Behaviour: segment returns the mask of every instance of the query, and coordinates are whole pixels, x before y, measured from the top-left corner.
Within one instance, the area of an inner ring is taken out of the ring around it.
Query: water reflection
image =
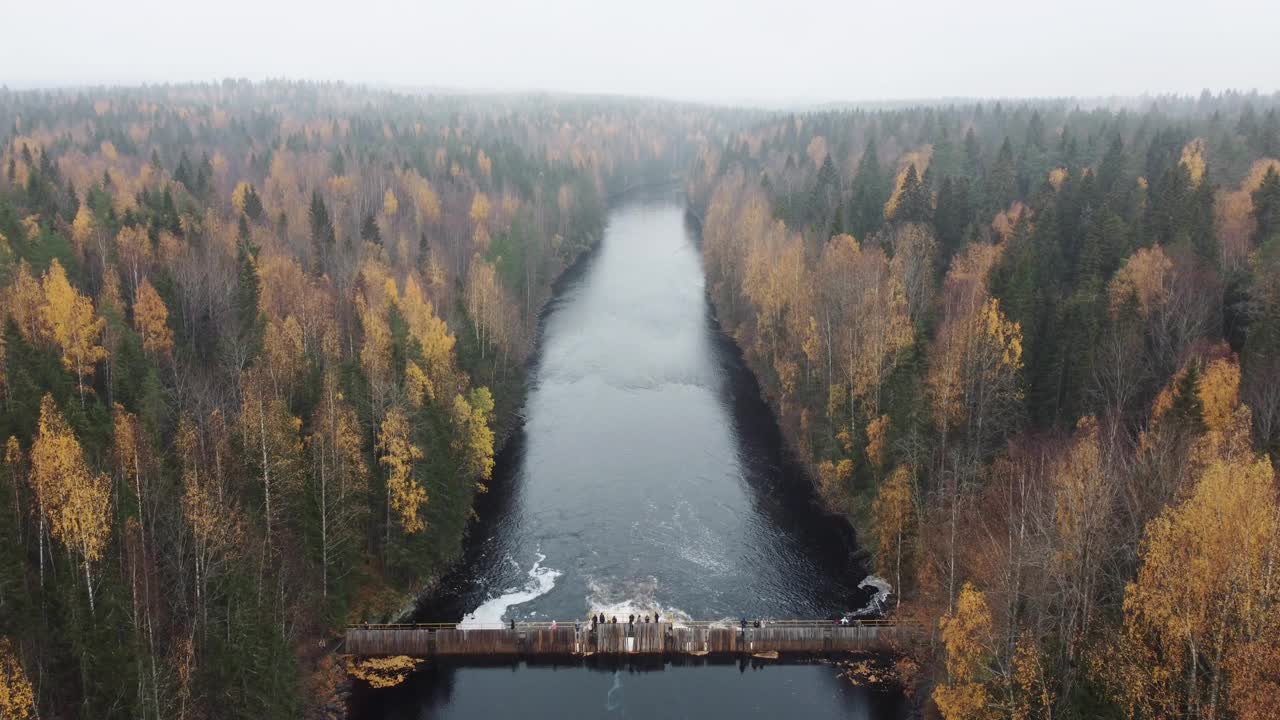
[[[413,718],[695,718],[722,717],[748,718],[803,717],[877,718],[900,717],[905,709],[900,696],[853,686],[828,665],[770,664],[766,661],[692,660],[675,664],[656,662],[607,662],[560,664],[527,662],[465,666],[435,665],[418,673],[409,684],[384,693],[391,701],[384,717],[394,720]]]

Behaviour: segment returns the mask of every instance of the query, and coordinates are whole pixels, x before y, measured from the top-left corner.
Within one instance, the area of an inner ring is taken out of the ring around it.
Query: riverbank
[[[875,591],[857,587],[864,575],[850,525],[822,512],[737,346],[719,330],[707,298],[695,231],[686,222],[682,197],[655,198],[631,197],[611,209],[605,238],[562,275],[541,317],[537,347],[526,368],[529,391],[511,435],[500,452],[489,492],[477,497],[477,520],[470,525],[463,557],[419,605],[416,619],[424,622],[527,623],[585,616],[593,607],[621,617],[658,608],[664,618],[828,618],[862,606]],[[533,717],[563,717],[565,696],[537,704],[541,692],[528,690],[526,670],[498,679],[471,665],[441,670],[433,660],[408,677],[401,689],[361,691],[360,716],[397,717],[503,714],[490,703],[502,699],[517,703]],[[748,684],[738,672],[721,676],[719,666],[667,666],[662,691],[691,703],[710,682],[743,699],[742,714],[781,713],[793,705],[780,702],[794,687],[806,687],[805,703],[819,716],[838,716],[875,703],[830,669],[780,664],[779,670]],[[572,702],[597,703],[611,690],[587,668],[553,679]],[[598,706],[584,708],[586,718],[608,713]],[[644,701],[631,697],[620,706],[638,709]],[[706,712],[720,712],[728,700],[720,698]]]
[[[475,384],[489,387],[494,396],[495,410],[493,423],[495,460],[501,463],[503,457],[510,457],[509,444],[519,432],[524,421],[523,411],[529,391],[528,381],[536,369],[550,306],[581,273],[599,251],[607,227],[604,223],[589,235],[590,241],[578,250],[547,283],[547,290],[536,312],[535,330],[527,355],[502,364],[482,360],[468,326],[457,331],[459,364]],[[448,561],[440,565],[420,590],[410,596],[410,601],[392,622],[408,621],[421,612],[439,586],[441,579],[458,570],[468,538],[475,532],[484,532],[484,520],[494,508],[485,501],[496,496],[494,484],[502,480],[496,476],[489,484],[489,492],[480,494],[469,509],[471,516]],[[678,178],[658,181],[643,181],[607,195],[604,199],[607,208],[613,209],[635,197],[678,191]],[[457,312],[462,323],[470,323],[461,304]]]
[[[875,555],[870,547],[856,542],[858,539],[871,537],[870,499],[862,498],[860,502],[841,508],[824,498],[819,480],[819,469],[812,455],[803,452],[803,447],[797,436],[800,429],[788,427],[782,420],[784,413],[777,392],[771,392],[762,378],[774,376],[771,369],[762,365],[748,350],[738,335],[727,328],[722,320],[731,309],[723,306],[722,299],[708,287],[707,300],[712,310],[712,317],[720,333],[732,346],[751,375],[760,399],[767,407],[784,440],[792,461],[801,468],[810,490],[826,512],[846,523],[853,535],[860,554],[866,560],[871,561]],[[697,232],[698,245],[702,247],[704,215],[690,202],[685,211],[686,220]]]

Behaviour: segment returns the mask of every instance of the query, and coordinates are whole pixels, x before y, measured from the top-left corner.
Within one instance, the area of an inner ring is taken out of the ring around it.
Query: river
[[[709,303],[695,229],[687,221],[679,195],[651,193],[613,206],[602,243],[563,277],[544,315],[538,355],[532,368],[522,427],[500,454],[491,492],[483,498],[464,561],[420,611],[420,619],[483,624],[529,619],[575,620],[597,611],[623,619],[632,612],[660,612],[666,618],[823,618],[862,607],[872,597],[847,524],[820,513],[804,476],[785,451],[777,426],[736,346],[720,332]],[[901,697],[854,687],[827,664],[704,662],[599,662],[433,665],[394,690],[368,694],[357,703],[360,716],[396,718],[549,717],[779,717],[901,717]]]

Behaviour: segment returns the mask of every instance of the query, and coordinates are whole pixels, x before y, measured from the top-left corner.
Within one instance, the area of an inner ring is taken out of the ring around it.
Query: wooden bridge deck
[[[782,653],[805,654],[835,654],[871,650],[889,650],[914,640],[922,634],[920,626],[884,621],[864,621],[842,626],[828,621],[791,620],[767,622],[761,627],[731,625],[714,622],[607,624],[592,628],[590,622],[575,624],[517,623],[515,627],[462,628],[451,624],[380,625],[349,626],[345,633],[344,652],[359,656],[382,656],[403,655],[422,657],[577,655],[697,655]]]

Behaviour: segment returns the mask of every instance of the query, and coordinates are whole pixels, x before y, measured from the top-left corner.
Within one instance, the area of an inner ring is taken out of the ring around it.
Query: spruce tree
[[[1178,427],[1196,434],[1205,432],[1204,409],[1199,395],[1200,371],[1198,363],[1192,362],[1176,383],[1172,405],[1167,414],[1168,419]]]
[[[964,139],[965,167],[965,171],[970,180],[976,180],[980,178],[981,174],[981,154],[980,145],[973,128],[969,128]]]
[[[1258,246],[1262,246],[1274,236],[1280,235],[1280,174],[1271,166],[1265,175],[1258,189],[1252,193],[1253,216],[1256,226],[1254,237],[1254,243]]]
[[[256,250],[248,240],[242,240],[237,246],[237,285],[233,300],[233,304],[236,320],[236,331],[241,344],[248,349],[247,355],[250,359],[256,354],[260,346],[264,322],[259,309],[260,292],[260,281],[256,267]]]
[[[850,229],[856,238],[864,239],[878,230],[883,221],[883,207],[888,198],[889,188],[879,161],[876,142],[873,136],[869,141],[859,162],[852,186],[852,195],[850,205]]]
[[[989,212],[993,214],[1008,208],[1017,197],[1016,172],[1012,145],[1006,137],[987,177],[987,202]]]
[[[361,225],[360,234],[362,241],[377,244],[382,244],[382,239],[381,234],[377,223],[373,213],[370,212],[365,215]]]
[[[335,231],[326,206],[319,192],[314,190],[308,215],[312,241],[317,253],[317,258],[323,261],[331,251],[336,241]]]
[[[263,212],[263,207],[261,199],[253,185],[249,185],[245,198],[244,205],[244,211],[250,220],[256,222],[259,220]]]
[[[973,213],[969,197],[969,182],[965,179],[946,176],[941,181],[937,197],[937,205],[934,213],[936,230],[945,256],[950,257],[962,248],[966,229],[973,219]]]

